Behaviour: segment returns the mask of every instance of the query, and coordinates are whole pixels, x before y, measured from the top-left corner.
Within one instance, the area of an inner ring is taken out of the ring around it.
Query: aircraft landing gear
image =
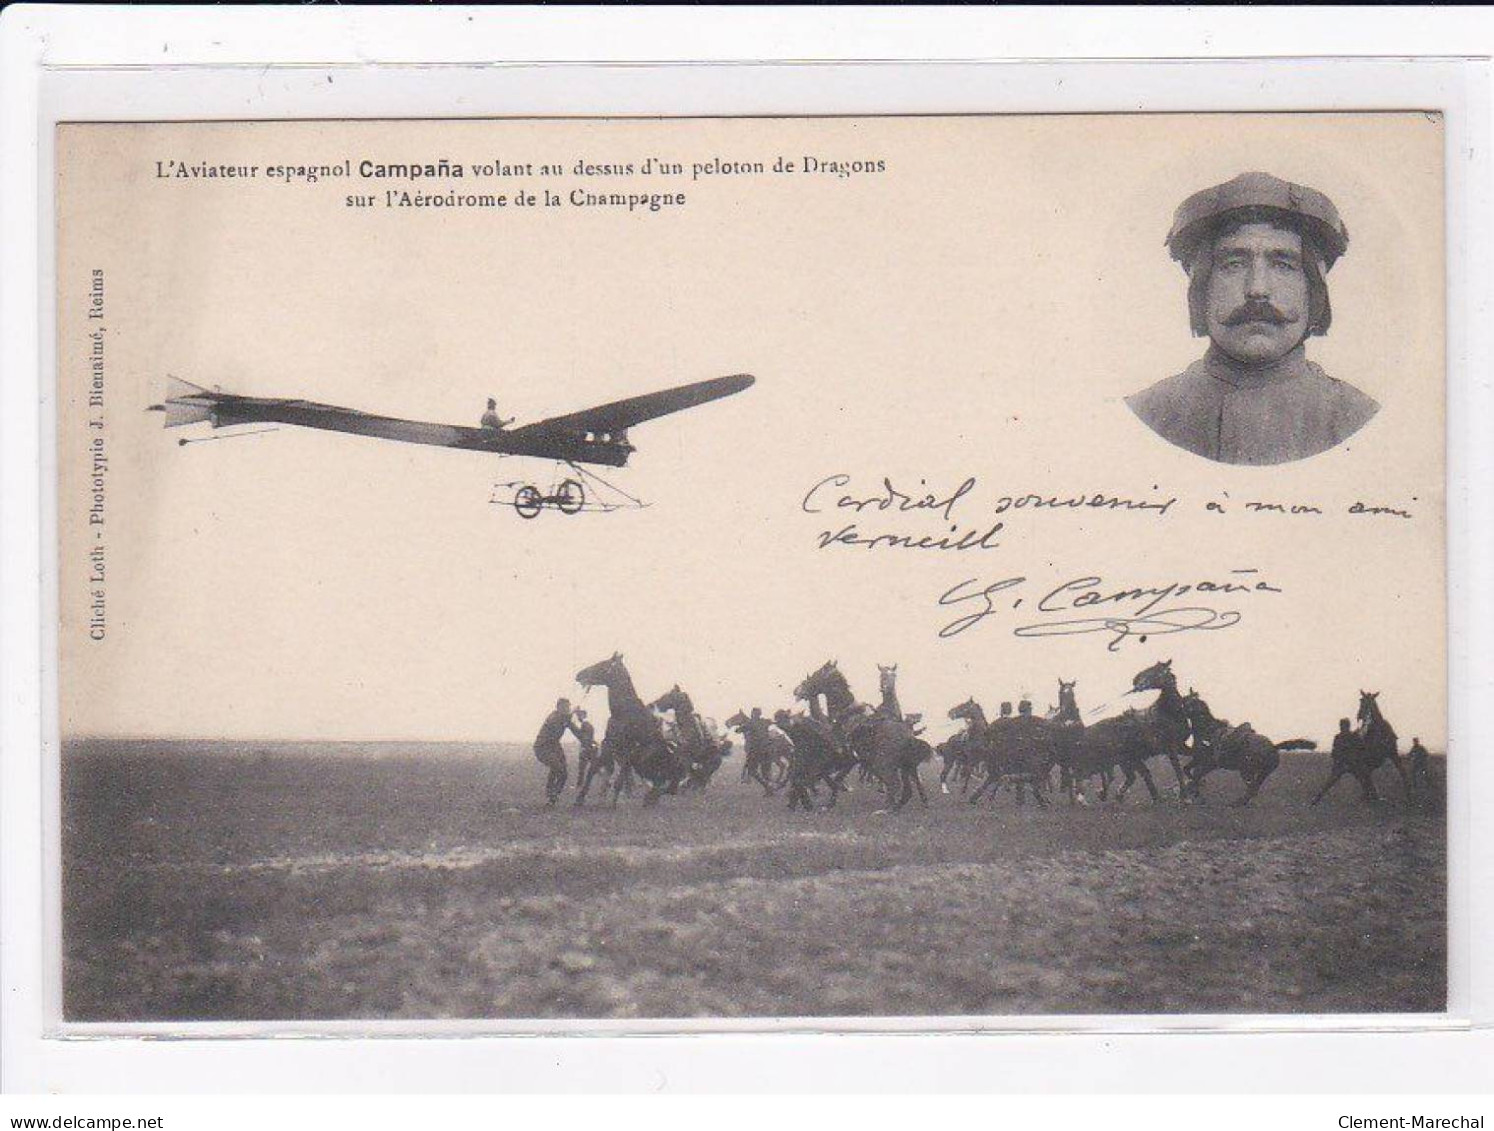
[[[519,516],[526,519],[536,518],[544,508],[551,507],[566,515],[573,515],[581,511],[585,504],[585,491],[581,482],[575,479],[567,478],[556,487],[553,494],[545,495],[536,486],[529,484],[523,485],[516,491],[512,505]]]

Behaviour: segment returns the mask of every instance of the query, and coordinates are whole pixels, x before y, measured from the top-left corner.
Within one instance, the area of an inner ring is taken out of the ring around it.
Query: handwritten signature
[[[1237,625],[1244,615],[1234,609],[1219,609],[1197,604],[1169,604],[1189,594],[1222,594],[1231,595],[1280,594],[1282,590],[1252,568],[1231,570],[1227,580],[1172,581],[1157,585],[1113,589],[1098,575],[1088,575],[1063,582],[1047,590],[1031,607],[1040,619],[1014,626],[1011,634],[1024,638],[1094,634],[1107,635],[1107,650],[1116,651],[1128,639],[1195,631],[1216,631]],[[961,614],[938,629],[938,636],[944,640],[962,634],[994,616],[1016,612],[1026,604],[1027,577],[1018,576],[987,583],[971,577],[941,593],[936,603],[942,608],[959,608]]]

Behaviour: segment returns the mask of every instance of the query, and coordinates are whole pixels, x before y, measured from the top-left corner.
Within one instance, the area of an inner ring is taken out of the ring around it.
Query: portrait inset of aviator
[[[1329,375],[1306,357],[1307,338],[1328,333],[1332,315],[1326,276],[1348,249],[1349,233],[1333,202],[1320,191],[1251,171],[1188,197],[1179,207],[1165,244],[1188,275],[1188,307],[1193,334],[1211,339],[1206,355],[1185,370],[1126,398],[1126,405],[1162,439],[1208,459],[1227,464],[1272,465],[1305,459],[1335,448],[1360,430],[1379,410],[1378,402],[1350,384]]]

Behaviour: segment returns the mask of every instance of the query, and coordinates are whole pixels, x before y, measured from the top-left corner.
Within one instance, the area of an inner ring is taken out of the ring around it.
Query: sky
[[[64,126],[59,137],[59,592],[63,734],[291,739],[529,740],[558,695],[605,710],[573,682],[577,669],[620,650],[646,698],[681,683],[708,715],[785,705],[802,676],[835,657],[861,699],[876,699],[877,664],[898,662],[902,704],[947,732],[946,709],[974,694],[988,709],[1027,693],[1042,711],[1070,678],[1092,719],[1142,701],[1125,693],[1135,672],[1163,658],[1221,714],[1276,737],[1327,737],[1370,689],[1405,739],[1445,743],[1441,124],[1420,114],[560,122],[188,124]],[[1161,243],[1183,196],[1255,168],[1326,191],[1350,227],[1350,250],[1329,276],[1335,324],[1308,356],[1385,406],[1364,432],[1334,452],[1274,469],[1218,466],[1160,442],[1125,410],[1123,397],[1189,365],[1205,348],[1187,329],[1186,280]],[[525,522],[502,504],[518,481],[550,482],[549,465],[293,429],[183,446],[145,406],[161,399],[168,375],[253,396],[293,396],[415,419],[475,424],[489,395],[521,423],[676,384],[745,371],[758,379],[744,394],[635,428],[632,467],[603,473],[649,507]],[[1216,626],[1166,634],[1059,633],[1043,598],[1244,580],[1268,587],[1181,602],[1214,612]],[[420,163],[557,165],[556,176],[362,178],[360,164]],[[557,206],[388,208],[385,191],[448,192],[554,193]],[[858,536],[988,537],[991,549],[952,552],[837,542],[849,522]],[[1003,499],[1094,495],[1171,503],[1165,511],[1006,507]],[[575,193],[684,195],[658,211],[572,204]],[[165,162],[259,167],[255,178],[162,178]],[[996,584],[1002,607],[953,635],[939,631],[985,603],[950,599]],[[95,439],[107,445],[104,523],[89,523]],[[271,166],[345,163],[350,176],[273,179]],[[90,401],[96,333],[103,334],[103,406]],[[633,175],[576,175],[575,164],[634,166]],[[973,479],[952,505],[902,510],[901,498],[946,500]],[[1249,502],[1312,506],[1323,513],[1263,513]],[[638,173],[647,158],[680,164],[680,176]],[[106,609],[104,640],[89,635],[98,589]],[[764,173],[721,174],[727,162],[762,163]],[[103,272],[102,317],[92,317],[95,271]],[[1408,515],[1350,513],[1355,504],[1389,506]]]

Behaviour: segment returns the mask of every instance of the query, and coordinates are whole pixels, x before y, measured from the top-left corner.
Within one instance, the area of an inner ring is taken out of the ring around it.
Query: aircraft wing
[[[756,379],[750,375],[741,374],[708,380],[629,398],[562,416],[554,417],[513,429],[508,434],[513,437],[526,439],[564,432],[615,433],[652,419],[677,412],[737,393],[751,386]]]
[[[619,433],[635,424],[739,392],[755,382],[753,376],[737,374],[631,398],[512,429],[496,429],[424,422],[377,415],[358,410],[297,399],[254,397],[209,390],[172,377],[165,402],[149,407],[165,414],[167,428],[207,421],[214,428],[261,423],[278,423],[432,446],[624,467],[633,448]]]
[[[167,427],[176,427],[208,420],[214,428],[255,423],[279,423],[426,445],[502,452],[501,435],[486,429],[416,421],[377,415],[358,410],[299,399],[250,397],[208,389],[171,377],[165,403],[149,407],[165,413]]]

